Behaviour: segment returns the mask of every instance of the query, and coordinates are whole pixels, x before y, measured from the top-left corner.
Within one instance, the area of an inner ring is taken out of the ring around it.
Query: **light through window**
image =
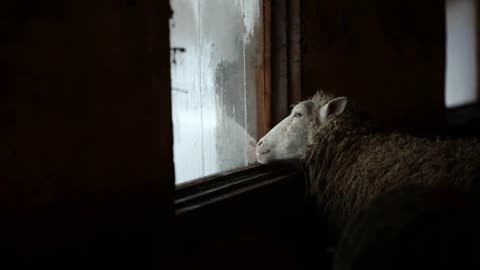
[[[220,172],[247,166],[255,162],[255,149],[257,134],[257,109],[256,100],[259,80],[263,73],[259,72],[259,63],[264,59],[259,48],[263,34],[261,26],[262,16],[262,3],[258,0],[170,0],[173,13],[170,28],[171,62],[172,105],[174,140],[174,159],[177,184]]]
[[[477,57],[477,32],[478,34],[477,23],[478,18],[477,11],[477,0],[447,0],[446,3],[446,44],[447,48],[446,59],[446,89],[445,102],[447,107],[455,107],[473,103],[478,101],[477,68],[478,64]]]

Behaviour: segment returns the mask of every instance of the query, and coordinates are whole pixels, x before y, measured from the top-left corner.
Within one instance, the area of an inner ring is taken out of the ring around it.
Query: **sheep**
[[[328,223],[332,225],[333,233],[340,232],[349,219],[379,194],[405,184],[417,184],[424,187],[440,184],[448,184],[467,190],[477,187],[480,174],[480,145],[477,139],[422,138],[396,132],[387,132],[371,120],[359,104],[344,97],[337,97],[330,93],[319,91],[311,99],[301,102],[292,108],[292,113],[259,140],[256,151],[257,161],[263,163],[300,161],[306,169],[306,173],[309,179],[310,193],[315,196]]]
[[[474,194],[442,186],[434,187],[422,187],[406,185],[383,194],[374,199],[369,206],[362,210],[349,221],[344,231],[336,251],[333,269],[338,270],[369,269],[407,269],[411,268],[422,269],[479,269],[480,263],[478,257],[480,250],[477,244],[480,239],[478,228],[480,226],[479,201]]]

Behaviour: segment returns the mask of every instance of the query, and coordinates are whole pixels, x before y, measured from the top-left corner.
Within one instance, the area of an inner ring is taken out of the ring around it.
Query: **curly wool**
[[[460,188],[471,189],[480,175],[480,145],[476,139],[467,140],[438,139],[434,140],[397,133],[385,133],[369,119],[359,105],[349,100],[347,108],[341,115],[323,125],[313,124],[310,128],[310,136],[308,148],[303,160],[307,168],[310,180],[310,191],[317,196],[328,221],[336,227],[341,229],[350,217],[366,206],[371,200],[381,193],[406,183],[424,186],[433,186],[441,183],[453,185]],[[318,108],[333,98],[331,94],[320,92],[320,96],[312,99]]]

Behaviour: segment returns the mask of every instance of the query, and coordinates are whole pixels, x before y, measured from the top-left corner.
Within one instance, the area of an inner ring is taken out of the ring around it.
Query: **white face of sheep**
[[[329,102],[319,108],[311,101],[305,101],[300,103],[293,108],[291,114],[283,120],[272,129],[258,142],[256,150],[257,162],[265,164],[277,161],[293,161],[298,160],[303,157],[306,151],[309,133],[309,128],[318,125],[322,125],[326,123],[342,113],[345,109],[347,104],[347,99],[344,97],[339,97],[329,101]]]

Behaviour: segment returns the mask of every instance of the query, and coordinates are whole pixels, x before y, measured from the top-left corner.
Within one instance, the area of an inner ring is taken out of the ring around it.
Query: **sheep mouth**
[[[268,154],[273,151],[269,150],[264,150],[262,151],[257,151],[256,153],[257,161],[262,164],[264,164],[268,163],[270,159]]]
[[[265,150],[261,152],[256,152],[261,155],[267,154],[271,152],[271,150]]]

